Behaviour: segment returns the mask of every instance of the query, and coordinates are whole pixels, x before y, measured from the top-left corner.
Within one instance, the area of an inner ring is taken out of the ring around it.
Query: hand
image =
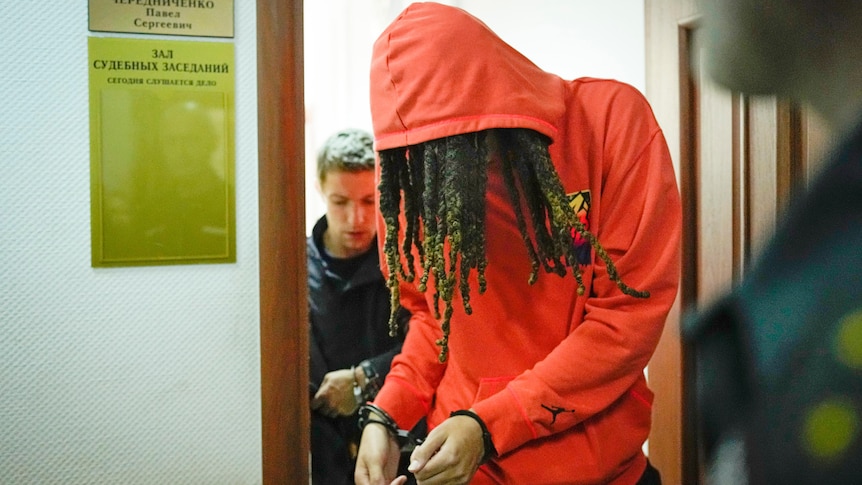
[[[384,426],[379,424],[370,423],[365,426],[362,434],[356,462],[354,477],[356,485],[399,485],[406,483],[406,476],[396,477],[400,457],[400,448],[396,440],[392,437]]]
[[[449,418],[431,431],[423,444],[414,449],[408,470],[414,474],[419,485],[458,484],[468,484],[475,474],[484,453],[484,445],[481,426],[470,416],[455,416]]]
[[[322,382],[311,403],[311,409],[319,412],[328,417],[347,416],[352,414],[357,409],[357,404],[353,392],[354,375],[350,369],[342,369],[327,373]]]

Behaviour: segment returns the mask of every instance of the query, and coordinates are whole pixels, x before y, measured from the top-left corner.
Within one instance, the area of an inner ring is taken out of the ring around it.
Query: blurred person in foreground
[[[427,415],[430,430],[426,440],[412,451],[410,469],[419,484],[660,484],[660,476],[641,451],[649,432],[652,396],[644,375],[678,288],[681,209],[674,172],[663,135],[645,98],[633,87],[617,81],[586,78],[569,81],[542,70],[503,41],[483,23],[463,10],[434,3],[420,3],[409,6],[380,36],[373,49],[371,73],[371,109],[380,168],[379,183],[383,266],[394,298],[412,313],[406,341],[375,401],[360,410],[360,424],[364,426],[356,470],[356,483],[380,485],[404,483],[394,470],[400,445],[414,445],[400,432]]]
[[[793,200],[766,249],[738,287],[713,306],[686,318],[683,336],[696,351],[700,423],[708,462],[708,482],[719,484],[862,484],[862,251],[862,18],[862,2],[837,0],[724,0],[702,2],[706,66],[711,76],[726,88],[749,94],[777,95],[815,109],[841,140],[810,185],[805,196]]]
[[[357,422],[357,407],[375,396],[389,369],[392,358],[400,351],[403,340],[403,327],[393,336],[389,336],[390,300],[389,291],[380,271],[376,237],[374,156],[371,134],[357,129],[345,129],[332,135],[320,150],[317,161],[317,187],[324,200],[326,212],[316,223],[307,242],[308,296],[310,326],[310,350],[312,483],[316,485],[353,484],[354,460],[359,437]],[[399,321],[406,318],[395,308]]]

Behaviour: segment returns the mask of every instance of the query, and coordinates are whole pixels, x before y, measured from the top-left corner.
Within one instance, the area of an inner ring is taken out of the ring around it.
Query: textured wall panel
[[[4,68],[0,73],[0,170],[0,431],[0,484],[253,484],[261,481],[257,203],[256,35],[254,2],[236,2],[236,102],[237,264],[104,269],[90,268],[87,1],[24,4],[3,0],[0,4],[0,34]]]

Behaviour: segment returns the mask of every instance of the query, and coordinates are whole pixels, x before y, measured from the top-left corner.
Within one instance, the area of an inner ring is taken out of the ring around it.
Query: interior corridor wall
[[[0,75],[0,170],[0,474],[0,484],[253,484],[261,482],[261,419],[259,350],[256,31],[255,2],[235,1],[236,163],[237,263],[223,264],[97,269],[90,265],[90,202],[87,38],[88,32],[88,1],[24,2],[0,0],[0,37],[3,65]],[[176,40],[206,40],[172,37]]]

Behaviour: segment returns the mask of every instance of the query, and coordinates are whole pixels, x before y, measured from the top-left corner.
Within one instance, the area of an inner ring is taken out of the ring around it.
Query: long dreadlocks
[[[420,259],[419,290],[425,292],[429,278],[434,278],[434,318],[441,319],[439,300],[443,299],[442,327],[443,337],[436,342],[441,349],[438,359],[444,363],[448,354],[448,341],[453,297],[456,290],[460,293],[466,314],[471,314],[469,277],[473,269],[477,271],[480,295],[485,291],[485,191],[492,133],[488,130],[433,140],[412,146],[380,151],[380,209],[386,225],[384,252],[389,269],[388,284],[391,294],[391,308],[399,308],[399,281],[414,282],[414,246]],[[494,129],[504,177],[521,235],[531,261],[530,285],[536,282],[540,268],[564,277],[569,266],[578,284],[578,294],[584,294],[584,285],[572,238],[573,229],[590,244],[606,265],[609,276],[625,294],[646,299],[650,293],[632,289],[621,280],[610,257],[594,235],[588,231],[568,205],[568,199],[548,153],[549,139],[537,132],[526,129]],[[398,244],[402,195],[406,225],[402,245]],[[398,330],[394,311],[390,318],[390,334]],[[448,259],[444,253],[446,241],[449,245]],[[407,265],[402,265],[402,253]]]

